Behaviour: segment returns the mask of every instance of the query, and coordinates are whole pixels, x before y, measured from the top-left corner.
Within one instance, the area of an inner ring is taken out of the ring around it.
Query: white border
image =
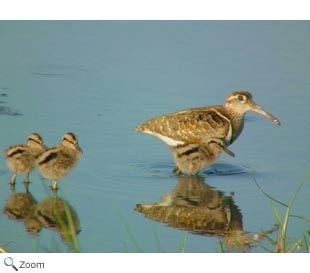
[[[296,0],[292,1],[282,0],[189,0],[109,0],[89,0],[85,1],[75,0],[9,0],[1,0],[0,20],[27,20],[31,19],[42,20],[134,20],[237,20],[290,20],[294,19],[303,20],[309,19],[309,1],[305,0]]]
[[[45,273],[49,272],[53,273],[58,272],[127,272],[132,271],[136,273],[155,272],[176,272],[180,273],[199,272],[237,272],[241,273],[256,272],[307,272],[309,258],[309,254],[301,254],[297,255],[289,254],[223,254],[133,254],[100,254],[96,253],[80,254],[25,254],[7,253],[0,255],[0,272],[16,272],[13,268],[4,265],[4,259],[9,256],[13,258],[15,266],[22,272],[36,272]],[[40,264],[44,263],[44,268],[20,268],[21,261],[25,261],[28,264]]]

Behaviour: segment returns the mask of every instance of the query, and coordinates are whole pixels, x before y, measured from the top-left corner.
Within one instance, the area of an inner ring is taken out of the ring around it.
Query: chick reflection
[[[171,227],[188,230],[195,234],[206,235],[224,236],[225,240],[229,246],[240,246],[244,247],[250,243],[243,230],[242,215],[231,196],[225,196],[223,192],[216,190],[212,187],[204,183],[204,178],[192,176],[186,177],[179,177],[179,182],[173,191],[162,198],[160,202],[151,204],[137,204],[135,210],[145,215],[146,217],[156,221],[166,223]]]
[[[4,208],[4,213],[8,215],[8,217],[15,220],[24,221],[26,228],[27,232],[31,234],[35,234],[39,233],[42,227],[39,221],[36,219],[35,214],[37,205],[37,201],[29,191],[28,188],[28,183],[25,183],[25,193],[17,193],[15,190],[15,185],[11,186],[12,194],[9,198]]]
[[[76,212],[68,202],[63,199],[56,196],[52,198],[48,198],[44,200],[37,206],[36,211],[36,217],[44,227],[56,230],[60,233],[61,237],[64,241],[70,242],[74,240],[75,236],[80,232],[80,224],[79,219]]]
[[[54,191],[54,197],[47,198],[40,203],[38,203],[29,190],[28,183],[25,183],[26,191],[23,193],[16,193],[15,186],[11,186],[12,194],[8,199],[3,211],[10,219],[24,221],[28,233],[34,235],[38,234],[42,229],[43,227],[55,230],[59,232],[61,237],[65,242],[69,242],[73,241],[80,230],[80,223],[77,214],[73,208],[68,202],[61,198],[58,197]]]

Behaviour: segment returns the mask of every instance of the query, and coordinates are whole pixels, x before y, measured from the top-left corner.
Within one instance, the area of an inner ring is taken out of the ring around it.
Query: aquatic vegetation
[[[271,202],[273,212],[276,219],[278,228],[275,238],[268,236],[266,237],[270,243],[273,247],[273,249],[269,249],[259,244],[259,246],[263,248],[269,252],[284,253],[299,252],[310,252],[310,241],[309,243],[310,235],[310,219],[305,217],[291,214],[292,209],[298,195],[308,179],[309,179],[310,175],[307,175],[302,181],[295,191],[291,199],[287,204],[274,198],[264,191],[260,185],[255,181],[256,184],[260,190]],[[306,222],[308,226],[305,231],[300,237],[300,238],[292,242],[288,240],[287,236],[289,224],[293,219],[299,219]],[[280,205],[280,206],[285,208],[285,213],[282,218],[276,205]]]

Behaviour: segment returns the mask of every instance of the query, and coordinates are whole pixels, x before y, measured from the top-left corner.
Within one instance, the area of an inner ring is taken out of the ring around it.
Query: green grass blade
[[[308,178],[308,176],[305,176],[305,177],[298,187],[296,191],[294,192],[293,196],[289,202],[285,215],[284,222],[283,220],[282,232],[280,236],[281,244],[282,245],[284,249],[282,250],[286,251],[285,247],[286,245],[286,237],[288,226],[291,211],[293,206],[300,191],[304,185]],[[293,251],[291,250],[295,247],[293,245],[293,248],[288,250],[289,251]]]
[[[307,253],[310,253],[310,245],[307,239],[306,235],[305,233],[303,237],[304,241],[305,247]]]
[[[180,251],[181,253],[185,253],[185,248],[187,241],[188,234],[187,231],[184,235],[184,237],[182,243],[180,247]]]
[[[291,253],[295,252],[296,249],[300,249],[300,247],[302,243],[302,242],[303,241],[299,240],[295,242],[291,247],[286,250],[287,253]]]
[[[282,228],[283,228],[283,223],[281,218],[277,209],[273,204],[272,206],[273,212],[275,216],[279,226]]]
[[[220,250],[221,253],[226,253],[226,247],[225,243],[221,240],[219,240]]]
[[[258,183],[254,177],[254,181],[257,186],[261,192],[271,200],[285,207],[288,207],[288,205],[276,199],[270,195],[265,192]]]
[[[299,193],[303,187],[310,176],[309,174],[307,174],[297,188],[294,193],[288,204],[285,203],[276,199],[264,191],[254,178],[255,183],[259,189],[265,196],[271,200],[273,212],[278,223],[281,229],[279,234],[277,236],[277,242],[274,244],[272,240],[268,240],[275,246],[275,252],[293,252],[300,248],[302,244],[302,240],[297,241],[291,246],[287,249],[287,234],[289,221],[291,217],[298,218],[308,222],[308,218],[298,216],[294,215],[295,216],[291,215],[292,208],[294,204]],[[286,208],[286,209],[283,221],[274,203],[276,203]],[[304,240],[306,244],[305,247],[308,251],[310,247],[307,241],[306,236],[304,236]]]
[[[269,236],[264,237],[274,246],[278,243]]]
[[[310,218],[297,215],[292,215],[291,213],[290,217],[294,218],[298,218],[298,219],[302,220],[307,223],[310,223]]]
[[[258,246],[264,250],[269,253],[273,253],[275,251],[268,249],[270,248],[265,247],[264,245],[260,244],[257,243],[256,246]]]
[[[68,225],[69,233],[71,237],[73,250],[76,252],[80,252],[81,251],[77,235],[77,231],[75,225],[72,213],[67,202],[64,202],[64,207],[68,223]]]
[[[138,252],[142,253],[144,252],[138,241],[135,236],[126,220],[121,212],[121,211],[118,207],[117,210],[116,208],[117,212],[119,218],[127,233],[129,237],[129,239],[135,247],[137,251]],[[129,249],[127,248],[126,248],[127,250]]]

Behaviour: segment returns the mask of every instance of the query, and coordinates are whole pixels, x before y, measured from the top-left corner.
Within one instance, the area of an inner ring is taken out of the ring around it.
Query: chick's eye
[[[238,98],[239,101],[241,102],[245,102],[246,100],[246,99],[243,95],[239,95]]]

